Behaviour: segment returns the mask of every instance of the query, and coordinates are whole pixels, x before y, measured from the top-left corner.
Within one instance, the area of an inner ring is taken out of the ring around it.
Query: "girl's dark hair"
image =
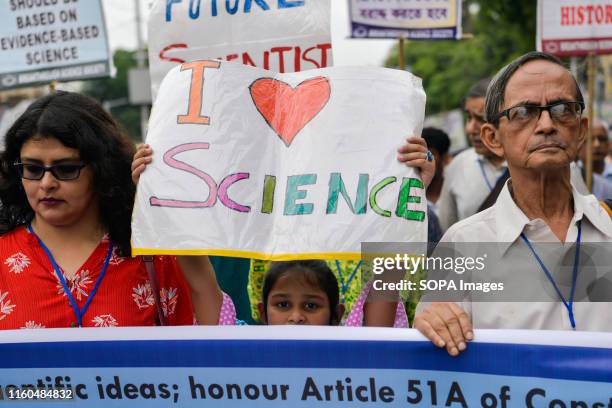
[[[267,303],[270,292],[280,277],[290,273],[293,275],[298,275],[312,285],[320,289],[326,293],[329,301],[330,313],[330,325],[338,325],[336,312],[339,301],[339,291],[338,282],[334,274],[325,261],[319,260],[297,260],[293,261],[272,262],[264,278],[262,296],[265,317],[267,321]]]
[[[130,256],[131,214],[134,200],[135,188],[131,179],[131,161],[136,148],[111,116],[93,99],[76,93],[57,91],[32,103],[7,132],[5,142],[5,150],[0,156],[0,235],[8,232],[21,225],[29,223],[33,219],[34,213],[27,200],[20,177],[14,165],[15,161],[19,160],[22,147],[31,138],[55,138],[65,146],[79,151],[81,161],[91,166],[94,175],[93,182],[97,195],[101,222],[108,230],[111,238],[122,256]]]

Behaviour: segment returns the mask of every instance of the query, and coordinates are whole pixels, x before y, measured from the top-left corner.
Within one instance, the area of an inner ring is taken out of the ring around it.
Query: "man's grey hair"
[[[471,86],[466,95],[466,98],[476,98],[480,97],[484,98],[486,95],[487,89],[491,81],[491,77],[487,77],[479,80]]]
[[[522,55],[501,69],[491,81],[488,87],[485,99],[485,118],[487,122],[493,124],[496,128],[500,120],[494,118],[501,110],[504,100],[506,87],[510,79],[518,69],[529,62],[539,60],[548,61],[567,69],[561,60],[550,54],[535,51]],[[572,75],[576,88],[576,100],[584,104],[584,99],[582,93],[576,80]]]

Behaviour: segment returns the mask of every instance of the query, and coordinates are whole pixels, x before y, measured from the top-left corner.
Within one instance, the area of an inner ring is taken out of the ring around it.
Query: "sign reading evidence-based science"
[[[460,39],[462,35],[461,24],[461,0],[349,0],[351,27],[351,38],[398,38],[402,36],[408,39],[417,40],[437,40]]]
[[[612,54],[612,0],[538,0],[537,27],[537,49],[558,56],[583,56],[590,53],[601,54]]]
[[[110,75],[110,55],[108,47],[101,0],[2,0],[0,4],[0,90],[22,86],[50,82],[56,80],[65,81],[107,76]]]
[[[281,74],[233,62],[193,61],[173,68],[164,79],[153,107],[147,140],[154,150],[153,160],[140,179],[132,223],[132,246],[134,254],[201,254],[268,259],[360,259],[361,241],[393,241],[426,242],[427,225],[424,186],[414,170],[397,161],[397,150],[409,135],[420,135],[424,115],[425,95],[420,80],[409,73],[384,68],[340,67]]]
[[[13,330],[0,332],[0,406],[32,407],[41,402],[47,407],[217,407],[226,408],[271,407],[372,407],[553,408],[606,408],[612,406],[612,347],[611,333],[580,332],[476,330],[476,338],[459,357],[451,357],[427,341],[416,331],[406,329],[278,326],[238,327],[106,328]]]
[[[330,26],[331,0],[246,0],[224,1],[182,0],[154,0],[149,17],[149,63],[154,97],[165,74],[177,64],[194,60],[213,59],[233,61],[279,72],[297,72],[310,69],[324,68],[332,65],[332,59]]]

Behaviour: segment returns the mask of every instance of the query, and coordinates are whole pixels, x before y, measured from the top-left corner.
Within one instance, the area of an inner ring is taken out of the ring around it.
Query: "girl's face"
[[[96,197],[93,182],[93,172],[90,166],[86,165],[77,171],[76,167],[82,164],[78,150],[64,146],[59,140],[51,137],[42,138],[34,137],[25,142],[20,153],[20,162],[24,164],[22,184],[29,203],[35,214],[35,222],[42,222],[55,226],[70,226],[82,221],[88,217],[98,217]],[[35,166],[55,166],[62,165],[54,168],[57,177],[50,171],[45,171],[40,180],[33,180],[25,178],[37,178],[37,173],[40,174],[41,169]],[[78,174],[76,178],[68,180],[60,180],[64,178],[72,178]]]
[[[266,324],[271,325],[329,325],[331,314],[328,296],[323,290],[310,284],[303,278],[290,273],[286,273],[279,278],[274,285],[269,294],[267,302],[267,319]],[[260,307],[260,313],[263,317],[263,308],[264,307]]]

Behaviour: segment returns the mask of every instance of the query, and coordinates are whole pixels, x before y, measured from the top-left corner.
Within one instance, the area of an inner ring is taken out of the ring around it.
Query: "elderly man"
[[[526,292],[546,294],[552,301],[515,302],[511,300],[502,302],[446,302],[420,303],[414,326],[439,347],[444,347],[453,356],[466,349],[466,342],[473,338],[473,328],[579,330],[612,331],[612,316],[609,303],[595,303],[587,292],[603,287],[604,291],[611,292],[610,285],[590,273],[581,273],[580,242],[608,244],[606,256],[610,259],[609,244],[612,240],[612,221],[593,196],[580,195],[570,184],[570,167],[585,139],[588,121],[582,114],[584,108],[583,97],[574,78],[557,58],[544,53],[532,52],[520,57],[502,69],[492,81],[486,96],[485,113],[487,122],[481,129],[482,142],[495,154],[506,159],[511,177],[502,190],[496,203],[490,208],[456,224],[447,231],[441,242],[496,242],[501,249],[500,260],[493,266],[495,277],[510,280],[515,273],[528,277],[517,286]],[[562,263],[550,263],[535,244],[542,242],[557,243],[562,249],[576,242],[569,264],[569,272],[560,273]],[[528,266],[517,270],[516,254],[529,261]],[[489,272],[485,269],[477,279],[487,282]],[[607,301],[610,293],[599,294],[597,299]],[[603,284],[595,287],[589,283]],[[574,299],[575,292],[581,294]]]
[[[476,213],[495,185],[499,178],[503,176],[506,169],[504,159],[491,152],[482,142],[480,137],[481,127],[484,123],[484,117],[485,95],[489,79],[482,79],[469,89],[464,105],[466,119],[465,130],[472,146],[456,156],[445,169],[444,183],[437,204],[437,208],[440,224],[443,230],[447,230],[452,224]]]

